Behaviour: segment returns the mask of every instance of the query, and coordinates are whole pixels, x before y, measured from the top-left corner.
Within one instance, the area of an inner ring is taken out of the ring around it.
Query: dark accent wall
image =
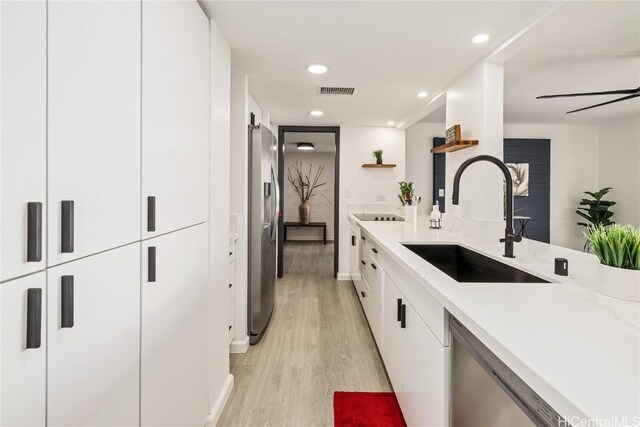
[[[529,196],[523,197],[514,197],[514,216],[527,216],[531,218],[526,225],[526,230],[530,239],[548,243],[550,238],[550,139],[517,139],[504,139],[504,163],[529,163]],[[445,188],[446,164],[446,154],[433,154],[433,203],[439,201],[441,211],[444,213],[446,192],[444,197],[437,197],[438,189]],[[433,139],[433,147],[444,144],[446,139],[437,137]],[[515,232],[521,232],[521,221],[514,221]]]
[[[504,163],[529,163],[529,196],[514,197],[514,215],[531,217],[526,226],[526,230],[530,239],[548,243],[550,238],[550,139],[504,139]],[[514,221],[516,233],[520,230],[520,221]]]
[[[446,173],[446,154],[443,153],[439,154],[433,154],[433,196],[432,205],[439,201],[440,211],[445,213],[445,198],[447,195],[445,191],[445,197],[438,197],[438,189],[445,189]],[[434,137],[433,140],[433,148],[445,144],[445,138]]]

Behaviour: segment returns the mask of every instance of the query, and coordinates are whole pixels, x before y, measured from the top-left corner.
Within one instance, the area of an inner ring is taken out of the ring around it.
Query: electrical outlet
[[[382,202],[386,201],[386,195],[382,194],[379,194],[377,197],[377,201]]]
[[[439,189],[438,192],[438,197],[443,197],[445,196],[444,191],[444,189]]]
[[[463,199],[462,202],[462,217],[467,218],[471,218],[472,204],[472,200],[470,199]]]

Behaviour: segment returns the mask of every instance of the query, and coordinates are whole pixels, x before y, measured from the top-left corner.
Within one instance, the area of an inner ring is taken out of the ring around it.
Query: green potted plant
[[[377,149],[379,150],[374,150],[372,154],[376,159],[376,164],[381,165],[383,164],[382,156],[383,152],[383,150]]]
[[[608,209],[617,203],[616,202],[603,200],[603,197],[613,188],[607,187],[595,192],[583,192],[593,198],[591,199],[583,198],[580,203],[580,207],[577,208],[576,213],[586,220],[588,222],[580,222],[576,223],[587,228],[591,226],[597,227],[601,225],[606,226],[613,224],[612,217],[614,213]],[[590,247],[589,239],[584,244],[584,251],[589,251]]]
[[[399,181],[400,190],[400,194],[398,196],[402,204],[405,208],[405,222],[411,222],[415,223],[417,220],[417,208],[418,200],[414,195],[413,182]]]
[[[596,226],[589,226],[585,235],[594,252],[600,260],[598,275],[597,290],[601,293],[616,298],[640,303],[640,230],[628,225],[613,224],[607,227],[601,224]]]

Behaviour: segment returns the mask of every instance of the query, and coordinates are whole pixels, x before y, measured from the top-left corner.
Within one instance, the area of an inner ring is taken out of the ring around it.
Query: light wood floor
[[[334,391],[390,391],[388,380],[353,287],[351,281],[338,281],[332,278],[333,245],[288,242],[285,246],[285,276],[277,282],[275,310],[266,334],[259,344],[250,347],[248,354],[231,354],[231,371],[235,378],[235,386],[219,422],[220,426],[327,426],[333,423],[332,397]]]

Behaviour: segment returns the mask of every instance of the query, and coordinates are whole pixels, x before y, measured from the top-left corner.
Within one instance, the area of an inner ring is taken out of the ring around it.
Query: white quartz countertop
[[[593,260],[588,255],[555,246],[527,240],[515,244],[515,260],[502,257],[504,246],[500,243],[474,243],[454,233],[441,230],[429,230],[425,217],[417,224],[398,222],[362,222],[350,214],[350,221],[357,224],[375,240],[391,258],[412,274],[445,308],[457,318],[521,378],[563,416],[592,420],[590,425],[640,425],[640,304],[618,300],[599,294],[594,288],[596,277]],[[458,283],[401,244],[410,243],[457,243],[553,282],[548,284]],[[559,256],[569,259],[569,277],[553,275],[554,258]],[[606,424],[621,418],[626,417],[626,424]]]

